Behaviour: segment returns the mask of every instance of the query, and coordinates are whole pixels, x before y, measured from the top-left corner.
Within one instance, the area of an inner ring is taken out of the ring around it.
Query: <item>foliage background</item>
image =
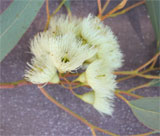
[[[60,109],[45,98],[36,86],[32,85],[33,86],[25,86],[17,88],[0,91],[0,132],[1,136],[16,135],[16,136],[23,135],[42,135],[73,136],[90,136],[91,134],[89,128],[88,128],[80,122],[65,112]],[[142,65],[155,55],[156,50],[155,38],[152,26],[147,13],[146,7],[143,5],[130,11],[123,15],[118,16],[114,18],[109,18],[104,21],[104,23],[110,26],[119,40],[121,48],[125,56],[124,59],[125,60],[124,65],[120,70],[133,70]],[[126,103],[118,98],[115,99],[115,110],[113,117],[107,116],[102,116],[89,105],[76,98],[67,90],[58,85],[49,85],[44,88],[61,103],[75,112],[82,116],[95,125],[121,135],[130,135],[144,133],[152,131],[138,121]],[[37,32],[45,30],[44,29],[46,18],[45,4],[43,6],[32,24],[17,45],[1,63],[1,75],[0,82],[10,82],[22,79],[27,61],[30,61],[31,56],[29,53],[29,41]],[[71,2],[72,14],[82,17],[82,16],[86,16],[90,13],[97,15],[98,11],[97,6],[97,2],[94,0],[79,0]],[[138,85],[140,85],[149,81],[145,79],[136,77],[136,78],[125,81],[119,84],[119,89],[127,90]],[[159,87],[151,87],[149,88],[143,88],[136,91],[135,93],[142,96],[159,96]],[[59,1],[50,1],[49,5],[50,9],[54,9],[59,5]],[[107,9],[107,11],[111,10],[114,6],[118,4],[118,1],[112,1]],[[9,5],[9,1],[1,1],[5,8]],[[67,14],[66,10],[64,6],[58,14],[62,13]],[[82,93],[87,88],[80,88],[75,91]],[[127,6],[131,5],[136,2],[130,1]],[[103,136],[105,134],[97,132],[97,135]],[[127,97],[131,100],[133,98]],[[152,134],[156,136],[157,134]]]

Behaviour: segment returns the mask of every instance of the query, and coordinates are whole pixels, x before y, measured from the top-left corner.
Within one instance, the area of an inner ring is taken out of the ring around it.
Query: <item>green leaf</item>
[[[150,86],[159,86],[160,88],[160,79],[155,79],[150,82]]]
[[[14,0],[11,4],[0,16],[1,27],[0,32],[0,51],[1,49],[0,56],[0,61],[11,51],[18,42],[22,36],[26,31],[30,25],[37,14],[39,10],[44,2],[44,0]]]
[[[157,42],[157,48],[159,52],[160,50],[160,0],[147,0],[146,3],[146,7],[147,5],[148,12],[150,16],[151,21],[154,29]]]
[[[137,100],[133,100],[129,102],[129,106],[130,106],[134,114],[140,122],[144,124],[146,126],[154,130],[160,130],[160,106],[159,108],[160,104],[160,97],[145,97],[147,98],[142,98]]]
[[[67,1],[63,4],[65,5],[67,9],[71,10],[70,3],[71,5],[70,0],[65,0]]]

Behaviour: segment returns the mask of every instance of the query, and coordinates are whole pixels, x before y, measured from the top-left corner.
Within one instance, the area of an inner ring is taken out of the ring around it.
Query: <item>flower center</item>
[[[67,57],[63,57],[61,60],[61,62],[62,62],[66,63],[70,61]]]

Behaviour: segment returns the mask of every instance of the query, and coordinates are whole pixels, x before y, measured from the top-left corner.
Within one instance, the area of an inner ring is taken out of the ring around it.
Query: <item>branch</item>
[[[149,135],[153,134],[154,131],[149,132],[140,134],[132,135],[130,136],[151,136]]]
[[[51,16],[53,17],[61,8],[66,1],[67,0],[63,0],[56,9],[52,14]]]
[[[149,87],[150,86],[150,82],[143,84],[133,88],[129,89],[130,90],[126,91],[130,93],[138,89],[145,88],[145,87]]]
[[[142,74],[144,74],[148,72],[156,70],[160,70],[160,68],[153,68],[154,64],[155,66],[155,61],[157,60],[160,55],[160,52],[158,53],[152,58],[144,64],[136,69],[137,70],[132,71],[133,74],[134,71],[134,73],[138,73],[139,71],[143,69],[147,66],[153,62],[153,63],[150,68],[147,69],[139,73],[141,74],[139,76],[144,76]],[[117,82],[118,82],[132,78],[137,76],[136,74],[134,75],[132,75],[118,79]],[[113,73],[118,75],[120,73],[118,72],[123,72],[123,71],[117,71]],[[151,78],[150,74],[149,77],[147,76],[149,75],[146,75],[143,77],[147,78],[145,77],[149,78]],[[127,72],[131,72],[131,71],[124,71]],[[158,78],[156,77],[158,76],[154,77],[152,78]]]
[[[118,90],[114,93],[124,94],[128,96],[129,96],[139,99],[139,98],[143,98],[143,96],[138,95],[131,93],[127,91],[124,91]]]
[[[20,80],[19,80],[15,82],[5,83],[0,83],[0,89],[13,88],[22,86],[26,85],[30,85],[33,84],[29,82],[24,79]]]
[[[158,58],[159,55],[160,57],[160,52],[158,53],[151,59],[143,65],[136,69],[136,71],[140,71],[141,70],[147,66],[151,63],[156,59]]]
[[[95,130],[92,128],[90,128],[93,136],[96,136]]]
[[[46,0],[46,9],[47,19],[46,24],[44,29],[45,31],[49,28],[48,27],[50,21],[50,17],[49,4],[48,0]]]
[[[145,3],[145,0],[138,2],[132,5],[125,9],[121,11],[110,15],[109,17],[113,17],[124,14],[132,9]]]
[[[106,0],[105,4],[102,9],[102,15],[103,13],[108,6],[111,0]]]
[[[102,0],[97,0],[98,8],[99,14],[98,12],[98,17],[101,17],[102,15],[102,14],[101,1]]]
[[[101,18],[101,20],[104,20],[105,19],[112,14],[121,9],[125,6],[128,0],[122,0],[122,2],[114,8],[108,13]]]
[[[141,73],[139,73],[135,70],[136,71],[124,71],[114,72],[115,75],[133,75],[145,78],[150,79],[160,79],[160,76],[146,75],[145,75]]]
[[[119,98],[122,99],[125,103],[129,105],[129,101],[124,97],[118,93],[116,91],[115,95]]]
[[[26,85],[35,85],[33,83],[29,82],[24,79],[21,80],[20,80],[13,82],[4,83],[0,83],[0,89],[14,88]],[[67,82],[63,81],[62,81],[58,84],[62,85],[60,84],[69,84]],[[71,81],[71,85],[79,85],[79,83],[72,83]],[[55,84],[53,83],[47,83],[50,84]]]
[[[136,77],[138,75],[128,75],[130,76],[123,77],[118,79],[117,82],[119,82],[132,78]],[[144,74],[148,72],[156,70],[154,71],[159,70],[160,70],[160,68],[154,68],[152,69],[147,69],[140,73],[143,74]]]

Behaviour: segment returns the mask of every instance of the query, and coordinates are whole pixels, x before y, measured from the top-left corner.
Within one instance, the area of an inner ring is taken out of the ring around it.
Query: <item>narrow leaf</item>
[[[160,97],[145,97],[147,98],[142,98],[137,100],[133,100],[129,102],[129,106],[130,106],[134,114],[140,122],[144,124],[146,126],[154,130],[160,130],[160,106],[159,108],[160,104]]]
[[[158,0],[147,0],[146,3],[146,7],[147,5],[148,12],[150,16],[151,21],[154,29],[157,41],[159,41],[160,43],[160,1]]]
[[[0,51],[1,49],[0,56],[0,61],[2,61],[7,54],[11,51],[18,42],[22,36],[26,31],[30,25],[37,14],[37,13],[41,7],[44,1],[45,0],[14,0],[11,4],[0,16],[1,27],[0,32]]]

